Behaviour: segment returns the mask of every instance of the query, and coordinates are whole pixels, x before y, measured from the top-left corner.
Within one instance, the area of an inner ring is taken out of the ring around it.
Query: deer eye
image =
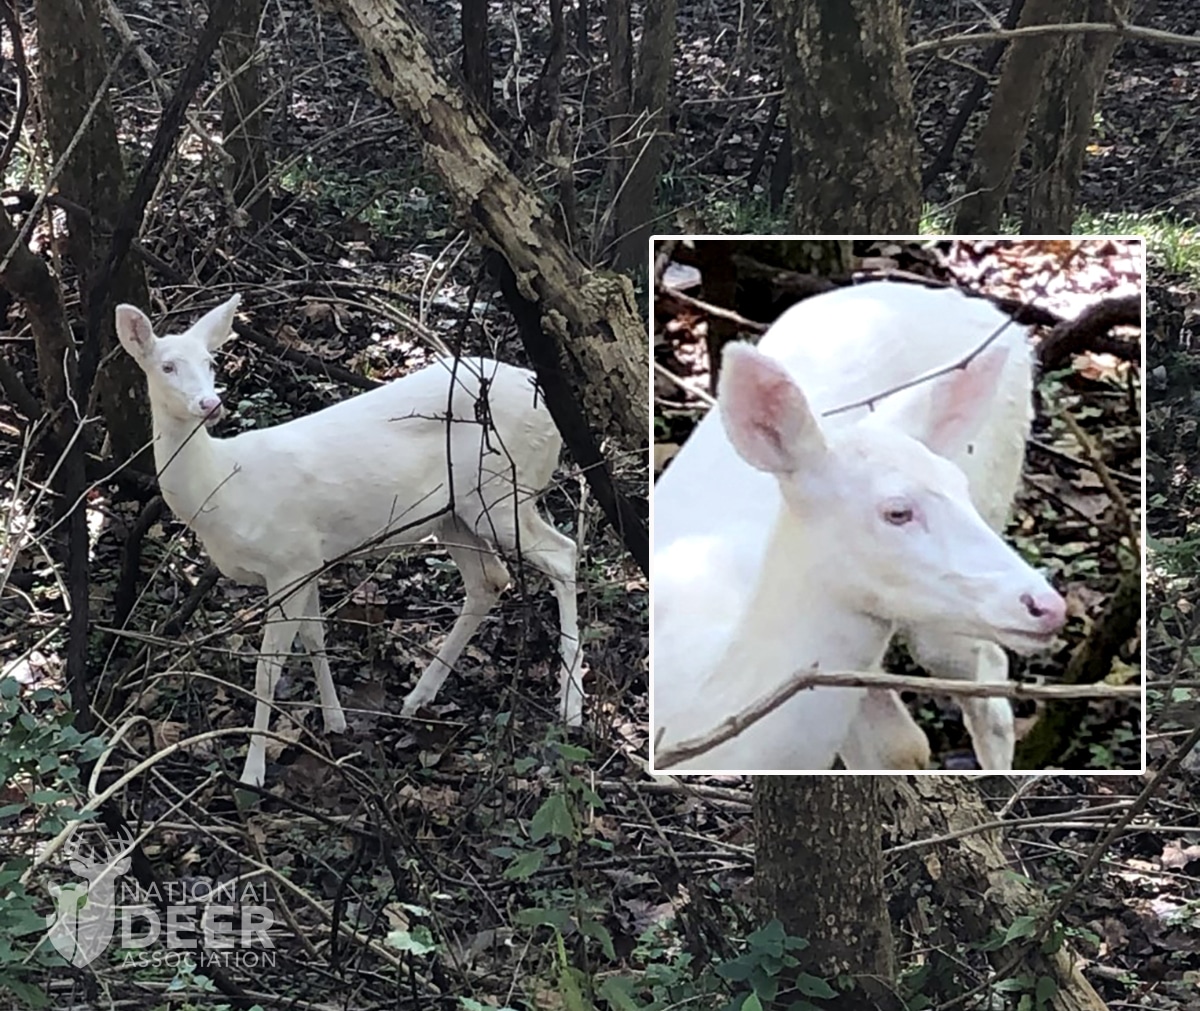
[[[913,507],[906,502],[887,503],[882,510],[882,516],[886,523],[896,526],[903,526],[913,521],[914,515]]]
[[[166,374],[173,374],[176,370],[176,366],[174,362],[168,361],[162,364],[162,371]]]

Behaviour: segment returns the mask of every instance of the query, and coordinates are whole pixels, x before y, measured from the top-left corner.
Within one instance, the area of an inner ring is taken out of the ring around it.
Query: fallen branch
[[[1111,328],[1119,325],[1141,327],[1142,300],[1139,294],[1101,300],[1086,307],[1077,317],[1060,321],[1039,345],[1038,353],[1043,370],[1051,370],[1066,362],[1071,355],[1086,350],[1111,354],[1136,362],[1140,360],[1140,348],[1137,343],[1113,338],[1107,333]]]

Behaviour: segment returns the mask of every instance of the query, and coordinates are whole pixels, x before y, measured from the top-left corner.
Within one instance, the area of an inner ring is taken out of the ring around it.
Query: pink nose
[[[1051,590],[1035,595],[1029,593],[1022,595],[1021,600],[1030,616],[1038,620],[1039,627],[1046,632],[1053,632],[1062,627],[1066,619],[1066,601],[1057,593]]]
[[[219,397],[213,395],[200,398],[199,405],[201,410],[206,414],[212,413],[221,407],[221,402]]]

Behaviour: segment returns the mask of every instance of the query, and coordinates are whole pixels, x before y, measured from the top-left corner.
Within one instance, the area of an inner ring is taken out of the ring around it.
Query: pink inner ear
[[[719,398],[723,422],[731,443],[742,458],[757,469],[776,474],[792,473],[804,464],[812,452],[823,446],[804,397],[782,365],[745,345],[730,345],[726,352],[725,367],[719,383]]]
[[[118,329],[124,332],[126,339],[133,343],[144,351],[149,349],[154,338],[153,332],[148,318],[142,313],[134,308],[122,306],[117,309],[117,321]]]
[[[988,414],[1009,352],[1005,346],[995,346],[987,349],[964,369],[959,369],[935,380],[928,438],[924,441],[930,449],[942,455],[950,455],[973,437]]]

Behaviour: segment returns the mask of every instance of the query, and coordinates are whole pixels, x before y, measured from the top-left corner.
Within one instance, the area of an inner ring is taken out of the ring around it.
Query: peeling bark
[[[375,88],[406,116],[424,140],[426,155],[479,243],[500,253],[512,268],[520,295],[539,306],[543,330],[555,340],[563,369],[580,398],[592,430],[612,438],[625,450],[644,453],[647,441],[649,380],[648,341],[630,281],[623,276],[593,272],[577,258],[555,233],[553,217],[539,199],[508,168],[484,138],[480,124],[467,109],[465,100],[435,67],[426,38],[399,0],[331,0],[331,4],[363,45]]]

